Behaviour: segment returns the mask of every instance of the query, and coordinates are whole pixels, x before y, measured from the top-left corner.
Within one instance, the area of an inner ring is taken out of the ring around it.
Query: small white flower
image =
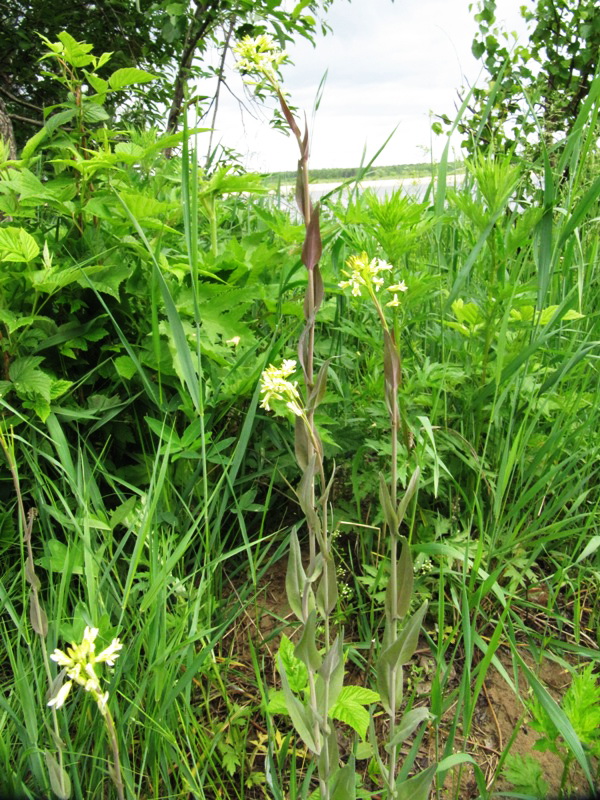
[[[272,410],[270,403],[274,400],[285,402],[287,407],[297,416],[301,416],[303,412],[300,395],[298,389],[298,383],[287,380],[296,371],[296,360],[286,359],[279,368],[273,365],[268,366],[262,373],[261,380],[261,393],[263,397],[260,407],[268,411]]]
[[[273,37],[267,34],[263,34],[253,38],[247,35],[235,45],[233,50],[238,59],[235,68],[243,74],[257,74],[268,79],[272,83],[276,82],[276,74],[280,66],[287,61],[287,54],[278,46]]]
[[[102,694],[99,694],[96,699],[97,705],[102,715],[106,717],[107,709],[107,704],[109,696],[108,690]]]
[[[106,714],[106,705],[108,698],[108,692],[102,693],[100,682],[95,670],[95,663],[105,663],[109,666],[113,666],[123,645],[115,638],[108,647],[96,656],[95,651],[95,641],[99,632],[97,628],[87,626],[84,632],[81,644],[73,644],[68,648],[66,653],[57,648],[49,657],[65,670],[69,681],[63,685],[55,697],[48,704],[59,709],[64,703],[73,682],[83,687],[86,692],[90,693],[96,702],[102,714]]]
[[[56,709],[58,709],[63,706],[72,686],[72,681],[68,681],[61,686],[55,697],[50,700],[47,705]]]
[[[230,345],[235,348],[239,345],[240,341],[240,336],[235,336],[230,339],[225,341],[225,343]]]
[[[341,289],[350,288],[353,296],[362,296],[361,288],[371,286],[376,293],[383,287],[384,279],[380,273],[392,270],[392,266],[385,261],[377,258],[370,259],[365,251],[360,255],[355,255],[351,256],[347,259],[346,264],[350,271],[342,270],[348,279],[340,282],[338,285]]]
[[[118,638],[115,638],[108,647],[95,657],[95,662],[104,662],[110,667],[114,666],[116,658],[118,657],[119,653],[123,646],[120,642]]]

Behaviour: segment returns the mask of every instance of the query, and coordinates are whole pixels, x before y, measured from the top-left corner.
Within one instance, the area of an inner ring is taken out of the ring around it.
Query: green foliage
[[[62,100],[51,74],[39,71],[38,62],[45,54],[44,40],[54,41],[65,29],[70,32],[71,43],[86,41],[86,45],[78,47],[76,67],[90,67],[89,53],[110,49],[115,71],[111,82],[106,84],[94,76],[89,83],[96,91],[107,90],[106,108],[88,108],[88,121],[106,119],[116,114],[129,125],[160,124],[166,106],[181,114],[185,81],[214,75],[214,69],[203,62],[210,47],[226,47],[222,30],[234,26],[239,36],[254,32],[273,31],[282,44],[296,36],[303,36],[312,41],[319,28],[327,29],[324,23],[319,26],[316,14],[327,9],[332,0],[311,0],[297,3],[292,11],[280,0],[259,0],[250,4],[245,0],[206,0],[199,5],[191,1],[131,2],[127,0],[108,0],[99,6],[84,6],[77,0],[66,0],[59,9],[47,0],[13,0],[0,3],[0,76],[7,110],[12,115],[17,140],[21,145],[42,122],[42,109],[54,106]],[[125,105],[112,92],[139,82],[140,75],[152,73],[158,77],[141,98],[131,94]]]
[[[472,89],[469,119],[459,121],[458,130],[465,135],[463,144],[472,154],[480,147],[487,151],[497,149],[513,152],[516,143],[526,147],[533,138],[543,138],[547,147],[553,147],[556,137],[563,140],[575,126],[582,104],[593,91],[592,83],[597,73],[597,54],[600,47],[600,25],[593,0],[536,0],[534,9],[523,4],[520,12],[528,24],[528,41],[516,45],[516,35],[502,29],[496,22],[496,0],[483,0],[478,3],[475,19],[479,28],[472,45],[473,55],[482,62],[489,76],[488,85]]]
[[[48,709],[58,672],[47,654],[92,626],[125,645],[109,681],[126,797],[308,797],[314,790],[320,761],[332,798],[397,791],[399,797],[423,797],[455,767],[471,770],[482,798],[494,790],[471,756],[451,753],[473,737],[477,704],[490,668],[514,691],[522,644],[591,662],[598,619],[598,440],[600,399],[595,356],[598,342],[598,194],[594,107],[584,105],[558,162],[532,160],[535,182],[504,152],[469,158],[463,188],[446,191],[444,162],[425,201],[356,192],[348,204],[328,198],[309,230],[265,193],[260,180],[227,165],[204,173],[186,136],[111,125],[112,101],[131,104],[134,89],[152,87],[149,77],[65,35],[49,38],[48,68],[62,93],[38,134],[25,143],[20,159],[0,164],[0,403],[5,470],[0,481],[0,544],[4,688],[0,726],[0,790],[85,798],[87,785],[109,794],[113,756],[104,726],[83,702],[86,725],[79,725],[71,707]],[[598,751],[600,690],[592,666],[581,666],[558,705],[537,681],[533,713],[543,746],[555,747],[565,761],[564,791],[573,759],[592,776]],[[311,432],[290,429],[258,407],[260,372],[294,353],[299,339]],[[301,622],[293,642],[282,635],[277,663],[272,639],[295,623],[277,603],[277,628],[263,627],[256,585],[282,586],[280,560],[289,543],[291,556],[285,583],[292,615]],[[545,784],[535,765],[507,757],[505,776],[519,790],[541,795]],[[364,284],[348,275],[348,261],[387,279],[367,298]],[[279,665],[283,692],[261,697],[263,682]],[[307,560],[302,518],[307,517],[320,552]],[[435,742],[439,764],[419,772],[420,754]],[[319,257],[319,275],[305,306],[307,275]],[[182,146],[182,156],[164,159],[163,149]],[[340,281],[363,292],[362,299],[341,290]],[[335,726],[355,741],[330,735]],[[248,649],[256,672],[248,677]],[[317,756],[307,768],[307,748]]]
[[[543,770],[540,762],[532,756],[523,756],[509,753],[506,758],[503,770],[503,776],[514,788],[518,792],[522,792],[542,800],[548,796],[548,785],[543,776]]]

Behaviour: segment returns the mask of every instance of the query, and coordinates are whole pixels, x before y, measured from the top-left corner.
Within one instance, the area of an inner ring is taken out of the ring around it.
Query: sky
[[[283,83],[292,103],[308,117],[311,134],[311,168],[359,166],[364,153],[368,162],[395,129],[394,135],[375,163],[380,165],[417,163],[440,157],[446,139],[431,134],[432,115],[445,113],[453,117],[460,87],[482,81],[481,65],[471,55],[471,43],[477,27],[466,0],[336,0],[326,17],[333,32],[317,38],[316,47],[302,40],[288,50],[292,63],[282,67]],[[220,143],[239,152],[246,167],[258,171],[295,170],[298,154],[296,140],[270,128],[271,108],[257,107],[233,67],[233,57],[226,68],[229,90],[222,90],[213,143]],[[524,0],[497,0],[497,19],[509,30],[524,38],[525,25],[518,12]],[[319,108],[313,118],[313,109],[321,80],[327,74]],[[199,89],[211,95],[215,88],[208,83]],[[460,158],[458,138],[455,152]]]

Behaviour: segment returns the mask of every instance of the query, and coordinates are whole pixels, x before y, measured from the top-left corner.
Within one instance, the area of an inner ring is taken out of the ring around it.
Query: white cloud
[[[293,103],[310,118],[319,83],[327,70],[327,81],[316,119],[311,151],[311,165],[315,167],[359,165],[365,144],[370,158],[397,125],[397,132],[377,163],[408,163],[427,160],[426,152],[431,143],[430,111],[452,115],[457,99],[456,91],[467,81],[475,82],[481,70],[470,51],[476,24],[465,0],[354,0],[350,3],[338,1],[333,6],[328,18],[334,33],[318,39],[316,48],[302,40],[290,50],[294,64],[285,68],[284,79]],[[275,171],[294,168],[297,158],[296,140],[273,131],[268,127],[269,111],[258,110],[258,120],[240,114],[239,106],[227,92],[222,92],[217,139],[245,154],[250,168]],[[519,0],[498,0],[498,17],[506,19],[508,28],[525,29],[518,13]],[[238,75],[227,79],[237,96],[245,94]],[[434,140],[434,149],[437,157],[445,142]]]

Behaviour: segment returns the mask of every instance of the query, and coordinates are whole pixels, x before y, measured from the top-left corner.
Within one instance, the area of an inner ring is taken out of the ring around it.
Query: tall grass
[[[70,698],[53,721],[45,654],[81,639],[84,626],[97,626],[103,641],[118,636],[125,646],[108,680],[127,798],[307,797],[317,782],[287,721],[264,712],[274,678],[273,641],[264,642],[248,618],[261,613],[256,588],[278,576],[276,563],[288,546],[291,525],[302,517],[290,487],[297,479],[292,440],[258,408],[258,377],[263,367],[290,351],[300,332],[304,280],[298,250],[304,234],[296,220],[259,200],[245,199],[242,209],[216,192],[209,222],[199,223],[197,154],[185,145],[181,162],[181,218],[166,256],[162,239],[121,197],[123,218],[147,271],[152,307],[137,319],[96,290],[96,302],[112,328],[112,349],[132,360],[132,383],[105,378],[123,402],[91,408],[55,404],[44,422],[11,396],[0,399],[11,470],[2,475],[0,600],[3,650],[0,660],[0,789],[32,797],[58,789],[49,763],[60,755],[76,799],[111,796],[110,749],[101,719],[89,697]],[[398,777],[407,778],[426,734],[435,742],[437,798],[451,770],[472,771],[479,798],[496,792],[511,741],[502,741],[495,774],[486,777],[471,747],[476,712],[492,669],[500,675],[508,692],[522,693],[525,682],[558,726],[582,776],[592,783],[598,772],[571,721],[535,675],[534,665],[549,651],[569,665],[598,661],[600,543],[598,480],[600,415],[598,230],[600,183],[589,167],[598,160],[592,129],[598,107],[589,101],[557,160],[547,152],[526,171],[505,155],[471,162],[463,189],[449,190],[443,161],[425,202],[355,193],[348,206],[326,199],[322,213],[325,301],[315,328],[315,364],[331,359],[328,391],[314,418],[328,463],[336,462],[335,549],[351,589],[334,611],[354,634],[348,662],[364,685],[373,685],[384,590],[389,574],[377,475],[392,456],[379,337],[373,310],[351,304],[337,288],[345,258],[363,250],[391,261],[409,287],[393,328],[403,356],[399,414],[405,425],[395,467],[404,486],[415,463],[423,473],[420,494],[403,525],[416,565],[416,592],[431,601],[422,642],[431,659],[430,727],[412,740]],[[224,356],[211,337],[210,303],[234,288],[253,338]],[[38,512],[31,537],[40,601],[48,621],[47,634],[35,635],[22,504]],[[118,421],[132,434],[130,461],[114,464]],[[363,797],[381,785],[375,762],[366,760]],[[190,273],[180,282],[169,269],[184,257]],[[543,628],[528,621],[532,608],[546,620]],[[280,596],[280,630],[290,625]],[[93,384],[91,372],[80,377],[81,392]],[[220,212],[230,225],[215,225]]]

